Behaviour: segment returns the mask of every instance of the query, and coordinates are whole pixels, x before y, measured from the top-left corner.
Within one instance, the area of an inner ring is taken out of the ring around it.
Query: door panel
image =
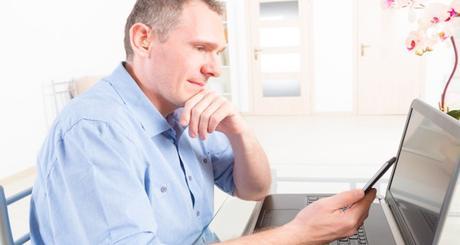
[[[249,2],[251,17],[251,33],[252,89],[253,111],[258,114],[280,114],[341,113],[352,113],[366,115],[405,114],[411,101],[421,95],[424,81],[423,66],[423,59],[407,52],[404,45],[407,34],[410,31],[407,10],[403,9],[394,10],[384,9],[381,0],[354,0],[350,1],[334,0],[255,0]]]
[[[254,83],[253,92],[253,98],[254,112],[258,114],[306,114],[309,112],[307,90],[307,63],[306,46],[307,42],[305,38],[306,25],[304,19],[306,9],[303,3],[307,1],[288,0],[268,1],[260,0],[258,1],[251,1],[251,13],[255,13],[252,19],[252,25],[253,55],[252,59],[253,65],[253,79]]]
[[[421,71],[423,71],[423,62],[422,58],[408,52],[405,47],[405,39],[410,29],[408,18],[408,14],[406,9],[383,9],[380,0],[358,0],[358,41],[359,45],[358,68],[358,113],[364,115],[389,114],[406,114],[410,104],[413,99],[421,95],[424,75]]]

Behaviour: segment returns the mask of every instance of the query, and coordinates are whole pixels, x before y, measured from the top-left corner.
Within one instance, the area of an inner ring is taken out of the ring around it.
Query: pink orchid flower
[[[433,3],[428,5],[417,22],[418,26],[417,30],[410,32],[406,41],[406,48],[418,55],[422,55],[427,52],[432,51],[435,44],[450,38],[453,34],[457,26],[460,27],[460,22],[456,19],[460,16],[456,10],[460,11],[460,0],[455,0],[449,5],[438,3]]]

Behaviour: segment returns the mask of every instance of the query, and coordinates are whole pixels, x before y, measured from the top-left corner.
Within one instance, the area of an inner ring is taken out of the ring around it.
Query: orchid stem
[[[455,61],[453,69],[445,86],[441,97],[440,109],[443,111],[447,112],[447,108],[445,106],[445,99],[447,90],[452,79],[456,71],[458,63],[458,55],[456,46],[455,41],[453,36],[450,37],[452,44],[452,46],[454,51],[455,57]]]

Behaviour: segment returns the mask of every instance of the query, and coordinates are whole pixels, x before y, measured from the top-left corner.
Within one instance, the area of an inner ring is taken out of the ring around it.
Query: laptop
[[[460,122],[417,99],[416,98],[411,105],[397,155],[397,160],[394,165],[385,196],[372,204],[369,215],[364,224],[355,235],[335,241],[329,244],[368,244],[375,245],[386,244],[438,244],[442,228],[458,177],[460,161]],[[310,203],[330,195],[320,194],[274,194],[267,196],[264,200],[256,209],[254,219],[249,222],[246,233],[258,231],[282,225],[293,219],[298,212]]]

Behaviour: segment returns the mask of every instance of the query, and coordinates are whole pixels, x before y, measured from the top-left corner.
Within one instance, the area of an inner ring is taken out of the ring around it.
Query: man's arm
[[[189,125],[189,133],[192,138],[198,136],[202,139],[206,139],[208,133],[211,133],[217,130],[225,134],[230,141],[234,153],[235,163],[234,162],[233,176],[236,190],[235,193],[238,197],[248,200],[260,200],[268,193],[271,182],[271,175],[268,164],[268,160],[262,148],[258,142],[253,132],[249,128],[241,116],[230,102],[213,92],[205,90],[196,95],[186,102],[181,118],[181,125]]]
[[[270,171],[267,157],[261,146],[257,140],[253,132],[249,128],[242,133],[228,136],[234,152],[235,162],[233,172],[233,176],[236,188],[235,193],[239,198],[247,200],[261,200],[266,196],[269,191],[271,180],[271,173]],[[241,117],[239,114],[234,117]]]
[[[363,190],[355,190],[344,192],[334,196],[317,201],[300,211],[294,220],[283,226],[243,237],[223,243],[228,245],[239,244],[302,244],[324,244],[337,239],[355,234],[364,221],[367,217],[370,206],[375,198],[376,192],[374,188],[364,196]],[[342,208],[349,207],[346,209]]]
[[[234,171],[233,173],[237,196],[247,199],[260,199],[266,195],[271,181],[267,158],[260,145],[242,118],[228,101],[212,92],[204,90],[196,95],[186,102],[181,117],[181,125],[189,125],[189,133],[191,137],[199,137],[204,140],[208,134],[216,130],[222,132],[229,138],[235,157]],[[370,191],[365,197],[363,190],[353,190],[320,200],[301,210],[294,220],[283,226],[226,242],[228,244],[323,244],[344,237],[353,235],[363,223],[368,214],[369,208],[375,197],[375,190]]]

